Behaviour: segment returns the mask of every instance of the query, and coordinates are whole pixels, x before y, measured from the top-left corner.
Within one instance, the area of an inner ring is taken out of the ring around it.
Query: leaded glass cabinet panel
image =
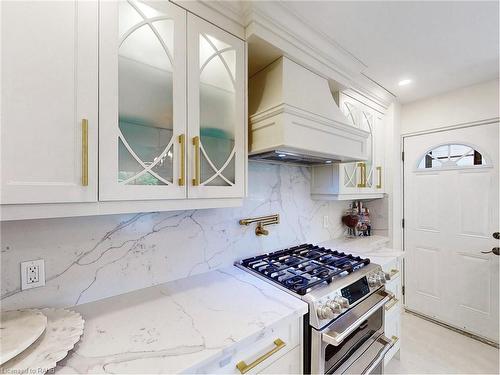
[[[101,3],[100,120],[100,200],[148,199],[186,198],[185,157],[186,105],[186,11],[168,2],[153,2],[133,0]]]
[[[189,109],[188,113],[189,157],[189,183],[188,196],[197,198],[240,197],[244,196],[245,178],[245,92],[245,50],[243,41],[223,31],[217,27],[189,13],[188,18],[188,95]]]

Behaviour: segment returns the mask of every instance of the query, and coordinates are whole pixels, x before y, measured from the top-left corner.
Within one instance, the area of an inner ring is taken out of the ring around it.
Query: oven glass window
[[[367,341],[375,338],[380,334],[383,324],[383,309],[379,309],[366,320],[342,342],[339,346],[327,345],[325,349],[325,372],[329,374],[333,373],[344,363],[349,360],[353,361],[352,354]]]

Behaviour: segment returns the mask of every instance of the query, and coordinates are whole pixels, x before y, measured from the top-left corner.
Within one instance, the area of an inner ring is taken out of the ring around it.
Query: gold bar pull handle
[[[82,119],[82,156],[81,154],[82,160],[82,174],[81,172],[82,177],[81,182],[82,186],[88,186],[88,120],[86,119]]]
[[[180,144],[180,176],[178,180],[179,187],[180,186],[184,186],[185,184],[185,136],[186,135],[183,134],[179,135],[178,140]]]
[[[363,188],[366,188],[367,186],[367,172],[366,163],[363,163]]]
[[[242,375],[246,373],[267,359],[280,350],[286,346],[285,342],[284,342],[279,338],[274,341],[274,343],[275,347],[273,349],[266,353],[261,356],[251,363],[247,365],[245,361],[239,361],[236,366]]]
[[[376,167],[376,168],[378,175],[378,184],[376,186],[377,190],[378,189],[382,188],[382,167],[380,166]]]
[[[385,305],[385,311],[388,311],[394,307],[399,301],[399,300],[394,297],[393,296],[392,300]]]
[[[194,154],[195,170],[194,177],[192,180],[192,185],[195,186],[199,186],[200,182],[200,140],[199,136],[195,136],[192,140],[192,143],[194,147]]]
[[[363,174],[364,167],[364,163],[359,163],[358,162],[357,167],[360,168],[360,181],[357,186],[359,188],[360,188],[364,187],[364,183],[363,185],[364,179],[364,172]]]
[[[399,270],[395,269],[390,269],[392,270],[388,273],[386,273],[386,279],[388,280],[392,280],[399,272]]]

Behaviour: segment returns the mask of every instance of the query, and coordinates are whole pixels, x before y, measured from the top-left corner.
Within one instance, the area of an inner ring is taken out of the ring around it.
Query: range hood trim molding
[[[355,136],[359,136],[368,138],[369,132],[341,122],[318,115],[294,106],[282,103],[263,111],[255,114],[249,117],[250,121],[251,130],[256,130],[267,125],[258,123],[260,123],[265,120],[270,119],[278,115],[287,114],[313,121],[332,128],[333,129],[343,131],[351,134]],[[296,126],[301,124],[292,123]]]

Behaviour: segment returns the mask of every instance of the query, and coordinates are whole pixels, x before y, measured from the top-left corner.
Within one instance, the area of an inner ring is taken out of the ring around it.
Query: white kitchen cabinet
[[[30,2],[2,1],[1,6],[1,50],[2,62],[1,83],[2,87],[1,156],[1,204],[81,202],[93,202],[97,200],[98,80],[98,2],[65,1],[61,2]]]
[[[186,119],[186,11],[170,2],[110,1],[100,3],[100,48],[99,163],[99,199],[103,201],[110,200],[178,199],[186,197],[185,161]]]
[[[118,2],[103,2],[101,6],[100,123],[100,185],[99,200],[122,200],[243,197],[245,184],[245,50],[243,41],[177,6],[169,2],[122,1]]]
[[[302,346],[297,346],[282,357],[277,360],[269,366],[262,370],[259,374],[303,374],[302,355]]]
[[[192,14],[188,14],[188,31],[187,36],[188,54],[188,123],[187,132],[189,141],[188,145],[189,183],[188,198],[214,198],[243,197],[245,188],[246,138],[245,98],[246,78],[245,45],[243,41],[202,19]]]
[[[383,198],[385,186],[384,178],[385,174],[385,156],[384,140],[385,134],[383,113],[381,107],[362,99],[356,95],[339,92],[336,98],[340,108],[346,117],[351,121],[353,126],[369,132],[369,137],[367,141],[367,160],[353,163],[334,163],[330,165],[318,166],[313,167],[312,173],[311,194],[314,199],[335,200],[369,199],[374,198]]]
[[[195,373],[211,374],[215,373],[220,374],[237,374],[248,373],[253,374],[302,373],[302,349],[302,317],[292,316],[278,322],[272,326],[268,327],[257,334],[239,342],[226,349],[222,355],[200,366],[192,368],[190,372]]]
[[[385,310],[384,322],[385,328],[385,336],[393,340],[393,347],[385,354],[384,363],[386,364],[394,357],[399,358],[399,354],[401,339],[401,319],[402,305],[401,262],[400,258],[397,258],[392,261],[382,265],[384,272],[389,276],[389,280],[387,280],[385,287],[388,292],[392,293],[393,297],[386,305]]]
[[[2,96],[2,179],[1,186],[2,220],[6,220],[237,206],[242,204],[246,186],[246,47],[244,41],[170,2],[123,0],[124,1],[2,2],[2,91],[9,94]]]

